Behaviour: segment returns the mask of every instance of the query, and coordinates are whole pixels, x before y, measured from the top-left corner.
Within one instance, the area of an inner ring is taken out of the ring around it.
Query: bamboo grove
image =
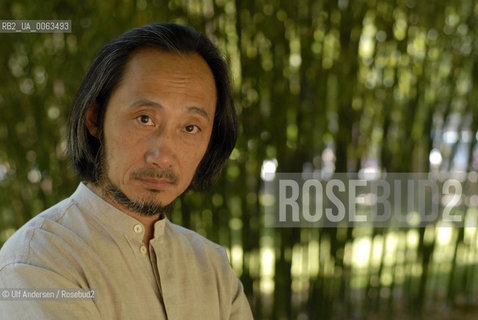
[[[75,91],[90,62],[102,45],[120,33],[136,26],[157,21],[166,21],[190,24],[210,37],[226,55],[230,67],[240,127],[239,140],[217,185],[205,194],[188,193],[178,201],[171,220],[197,231],[226,247],[234,269],[241,279],[257,319],[392,319],[431,318],[435,319],[472,318],[478,311],[478,233],[475,228],[290,228],[268,228],[264,226],[263,183],[260,172],[268,162],[279,172],[308,172],[312,171],[353,172],[368,168],[389,172],[463,171],[473,175],[478,169],[478,26],[478,3],[473,0],[431,1],[407,0],[270,0],[167,0],[67,1],[1,1],[2,19],[71,19],[73,32],[63,34],[0,34],[0,235],[0,244],[31,217],[71,194],[78,182],[65,153],[66,121]],[[466,214],[476,214],[476,206],[468,208]]]

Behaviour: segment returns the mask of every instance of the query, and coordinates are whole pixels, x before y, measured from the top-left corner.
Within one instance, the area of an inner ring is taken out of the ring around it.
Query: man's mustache
[[[178,183],[179,178],[171,169],[165,168],[145,168],[134,171],[131,176],[135,179],[146,179],[150,178],[155,179],[164,179],[169,183],[175,185]]]

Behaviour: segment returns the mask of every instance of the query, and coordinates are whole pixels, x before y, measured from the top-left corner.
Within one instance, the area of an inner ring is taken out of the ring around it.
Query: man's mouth
[[[170,180],[162,178],[159,179],[155,178],[135,178],[139,181],[149,189],[160,190],[173,186],[173,184]]]

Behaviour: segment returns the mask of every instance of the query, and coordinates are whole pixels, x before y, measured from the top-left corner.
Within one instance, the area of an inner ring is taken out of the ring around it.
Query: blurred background
[[[165,21],[188,24],[205,33],[226,55],[231,71],[240,124],[239,140],[217,185],[205,194],[189,193],[179,200],[171,220],[196,231],[227,248],[233,268],[242,281],[256,319],[471,319],[478,317],[478,233],[476,228],[316,228],[264,228],[263,180],[265,172],[357,172],[364,169],[385,172],[465,172],[475,179],[478,168],[478,90],[478,3],[473,0],[270,0],[150,0],[84,1],[62,0],[28,1],[0,0],[0,19],[65,19],[72,21],[72,34],[0,34],[0,246],[17,229],[35,215],[71,194],[79,183],[65,152],[67,119],[75,92],[89,65],[103,44],[128,29],[152,22]],[[476,206],[467,206],[465,214],[476,212]]]

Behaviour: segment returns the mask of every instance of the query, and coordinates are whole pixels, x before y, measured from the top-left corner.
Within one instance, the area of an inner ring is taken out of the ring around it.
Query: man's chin
[[[134,195],[122,190],[118,187],[111,183],[107,183],[103,185],[103,192],[105,196],[118,205],[128,211],[133,212],[139,215],[146,216],[163,215],[167,214],[173,210],[174,206],[173,202],[170,201],[164,202],[159,198],[159,193],[148,190],[139,193],[135,191]]]
[[[156,216],[154,215],[164,216],[168,214],[173,211],[174,207],[174,202],[168,202],[168,204],[164,204],[156,199],[149,199],[147,196],[146,198],[134,199],[129,199],[128,201],[124,201],[124,199],[115,199],[113,200],[122,207],[127,210],[135,213],[142,216]]]
[[[159,206],[166,206],[174,201],[168,198],[168,196],[165,191],[153,189],[144,189],[139,192],[135,190],[134,192],[129,192],[125,190],[124,194],[133,202],[143,202]]]

